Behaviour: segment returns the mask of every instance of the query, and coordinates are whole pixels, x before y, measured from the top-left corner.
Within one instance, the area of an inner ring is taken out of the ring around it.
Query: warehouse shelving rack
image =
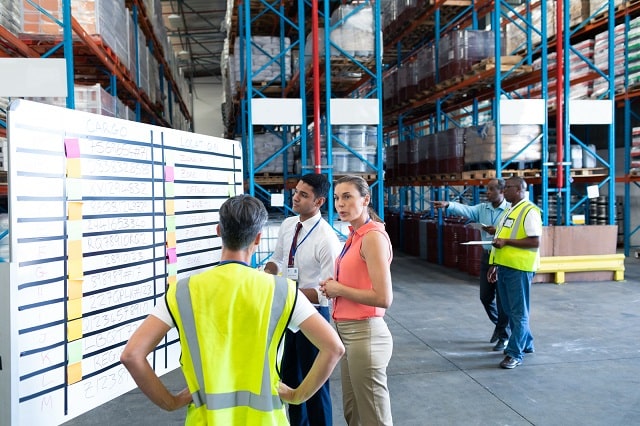
[[[510,67],[502,67],[500,54],[496,55],[494,67],[478,71],[459,79],[442,82],[440,75],[436,77],[437,84],[434,90],[422,92],[407,107],[403,106],[385,112],[386,130],[400,134],[399,143],[403,143],[403,135],[410,133],[412,128],[427,129],[427,133],[435,133],[454,127],[459,127],[458,119],[451,115],[461,108],[466,108],[474,124],[478,124],[480,101],[491,100],[491,109],[496,128],[500,129],[500,105],[503,97],[512,97],[512,92],[519,86],[515,81],[526,81],[531,78],[530,72],[522,72],[521,64],[530,65],[534,54],[546,56],[546,44],[531,50],[530,34],[536,32],[546,39],[546,30],[544,26],[536,27],[527,16],[519,16],[520,25],[528,34],[529,53],[519,62]],[[505,2],[470,2],[468,6],[447,6],[445,2],[438,2],[406,27],[410,31],[427,26],[427,34],[433,30],[433,38],[420,40],[413,34],[406,39],[410,42],[407,46],[398,47],[405,39],[402,34],[392,38],[393,42],[385,46],[385,58],[396,52],[407,52],[406,56],[398,55],[397,62],[400,66],[418,47],[431,43],[437,48],[440,38],[449,31],[459,28],[479,29],[481,19],[489,19],[491,28],[500,28],[500,16],[513,9]],[[428,186],[436,189],[428,191],[430,199],[443,199],[462,198],[477,202],[479,198],[479,185],[486,183],[488,179],[440,180],[431,178],[413,182],[407,187],[406,182],[390,181],[389,186],[399,186],[400,199],[408,187],[411,199],[411,211],[415,211],[413,197],[418,187]],[[495,31],[494,48],[496,52],[501,52],[501,31]],[[496,165],[496,174],[499,178],[513,159]],[[496,130],[496,157],[501,158],[500,132]],[[546,80],[546,67],[542,67],[534,80]],[[546,123],[544,123],[543,144],[547,143]],[[404,206],[400,205],[399,214],[403,216]],[[419,206],[425,206],[424,200],[419,201]],[[439,213],[439,223],[444,221]],[[437,238],[442,242],[442,232]],[[436,75],[440,67],[436,64]],[[429,207],[432,215],[436,213]],[[422,197],[426,192],[420,191]]]
[[[291,185],[288,168],[289,148],[299,144],[305,157],[307,133],[301,130],[306,128],[306,94],[303,87],[297,88],[303,110],[300,116],[300,123],[292,125],[275,123],[271,124],[254,124],[254,109],[252,100],[279,97],[284,97],[287,86],[286,76],[287,56],[297,47],[299,51],[304,52],[304,37],[305,23],[301,1],[297,8],[297,17],[290,15],[291,11],[284,3],[273,4],[267,0],[261,0],[238,5],[231,32],[231,44],[235,45],[233,38],[237,35],[239,51],[230,51],[239,57],[240,86],[238,90],[240,118],[235,120],[239,128],[234,132],[241,135],[244,154],[244,167],[248,193],[262,199],[268,206],[272,187],[285,188]],[[254,145],[255,135],[258,129],[277,136],[282,142],[282,146],[260,164],[255,165],[254,154],[259,147]],[[274,55],[255,46],[251,39],[254,34],[262,36],[274,34],[275,30],[280,41],[280,52]],[[279,161],[283,164],[281,181],[278,175],[267,182],[256,180],[256,174],[271,163]],[[254,86],[253,81],[268,67],[274,67],[279,70],[278,77]],[[266,63],[254,70],[252,65],[254,47],[269,58]],[[285,215],[290,211],[290,195],[285,190],[285,201],[282,210]],[[283,39],[288,35],[295,40],[286,46]],[[301,74],[305,75],[305,63],[300,61]],[[273,27],[273,22],[277,22],[277,30]]]
[[[55,19],[48,11],[37,5],[33,5],[38,11],[63,28],[63,34],[59,37],[49,37],[45,40],[39,39],[33,43],[28,43],[0,25],[0,48],[6,55],[37,58],[42,57],[64,57],[67,65],[67,82],[68,94],[66,104],[68,108],[74,108],[74,84],[75,76],[74,67],[78,66],[74,59],[82,57],[84,69],[91,68],[96,69],[94,77],[96,81],[107,87],[112,95],[120,95],[123,99],[133,101],[137,114],[137,121],[144,121],[168,127],[170,123],[158,106],[153,103],[147,94],[138,88],[139,78],[135,76],[101,43],[93,39],[71,15],[71,0],[62,0],[62,20]],[[167,85],[169,100],[168,107],[171,114],[175,102],[187,120],[191,122],[191,115],[170,68],[167,63],[162,46],[155,36],[144,6],[140,0],[129,0],[127,4],[131,9],[144,34],[152,53],[160,65],[160,86]],[[0,132],[4,133],[6,122]],[[140,60],[136,54],[136,64]]]
[[[135,76],[100,43],[93,39],[71,15],[71,0],[61,0],[62,20],[55,19],[48,11],[37,5],[32,5],[42,14],[63,28],[62,36],[30,43],[20,38],[0,25],[0,52],[3,56],[33,58],[61,57],[65,59],[67,72],[67,90],[66,107],[73,109],[75,105],[74,92],[75,70],[79,65],[75,59],[82,58],[81,66],[95,70],[95,81],[106,87],[111,95],[120,97],[133,103],[136,113],[136,121],[143,121],[167,127],[171,125],[170,120],[165,117],[159,105],[154,104],[146,93],[139,88],[139,70]],[[144,6],[140,0],[127,0],[126,5],[130,7],[145,36],[151,51],[160,64],[160,81],[161,87],[167,84],[169,117],[172,117],[173,107],[177,107],[188,121],[192,123],[192,118],[189,109],[165,58],[161,43],[156,37]],[[0,120],[0,136],[6,137],[6,123]],[[7,185],[0,184],[0,197],[7,197]],[[135,62],[140,61],[136,50]],[[137,49],[142,47],[136,43]]]
[[[241,135],[245,153],[245,173],[248,192],[264,199],[270,196],[273,189],[277,191],[290,188],[298,175],[288,173],[286,155],[289,148],[299,145],[302,172],[314,171],[326,174],[331,182],[337,176],[333,169],[334,164],[332,150],[334,144],[347,150],[352,155],[374,171],[366,174],[372,190],[374,207],[383,216],[384,199],[383,184],[382,116],[381,103],[377,101],[377,131],[376,160],[374,164],[350,148],[331,131],[336,119],[332,117],[332,107],[337,99],[358,99],[381,100],[382,83],[381,79],[382,59],[380,48],[380,2],[365,1],[354,4],[354,10],[332,25],[330,15],[338,4],[334,2],[325,2],[320,8],[317,1],[294,0],[275,4],[265,0],[257,0],[247,4],[240,4],[232,22],[231,37],[239,36],[240,52],[232,52],[240,57],[240,83],[238,99],[240,117],[236,122],[239,126],[234,133]],[[369,57],[359,57],[345,51],[332,40],[332,34],[343,22],[365,7],[371,7],[373,12],[374,55]],[[301,120],[293,126],[276,123],[270,125],[258,124],[254,116],[254,100],[267,98],[300,99]],[[260,69],[252,71],[251,48],[253,35],[270,35],[281,38],[290,37],[291,42],[288,48],[283,44],[279,54],[269,56],[267,63]],[[261,164],[254,164],[253,154],[259,147],[254,144],[255,129],[281,132],[283,146]],[[312,55],[313,63],[309,67],[305,62],[305,37],[317,25],[322,44],[319,48],[324,54]],[[274,185],[272,178],[266,184],[255,174],[272,161],[283,162],[282,180]],[[252,80],[264,68],[276,63],[281,69],[281,78],[256,84]],[[291,79],[285,84],[284,54],[295,49],[299,52],[298,63],[294,67]],[[321,135],[325,135],[326,147],[326,165],[317,154],[309,165],[307,153],[313,145],[315,153],[322,152],[319,148]],[[333,198],[329,197],[327,208],[329,221],[333,221]],[[287,198],[283,210],[284,215],[289,213]],[[340,57],[332,56],[332,52],[339,51]],[[313,144],[308,143],[313,135]],[[315,16],[317,24],[313,22]]]
[[[572,41],[585,34],[583,30],[595,15],[608,18],[605,21],[608,34],[608,46],[614,46],[615,9],[613,0],[609,0],[584,21],[574,28],[570,28],[570,18],[568,13],[563,13],[564,23],[563,41],[561,49],[564,55],[564,63],[569,64],[571,52],[587,64],[591,71],[604,78],[609,87],[599,99],[608,102],[608,109],[611,115],[609,123],[602,123],[606,128],[608,158],[603,158],[592,152],[606,170],[605,175],[601,180],[592,182],[600,188],[606,186],[609,195],[607,206],[609,225],[615,224],[615,109],[614,66],[614,51],[610,48],[606,67],[599,69],[592,61],[585,57],[572,46]],[[560,206],[563,215],[558,215],[559,224],[572,225],[571,214],[579,208],[588,204],[589,200],[587,194],[581,194],[573,204],[571,187],[570,160],[558,165],[557,172],[557,193],[562,194]],[[558,140],[562,140],[562,134],[567,135],[566,142],[562,144],[564,151],[563,158],[571,159],[571,141],[584,149],[589,149],[586,143],[579,137],[571,123],[572,109],[574,102],[565,102],[562,115],[556,113],[556,117],[562,117],[557,123],[556,129]],[[562,81],[564,94],[570,93],[571,78],[569,65],[563,69]],[[569,12],[570,0],[564,0],[564,10]],[[560,103],[560,96],[556,101]]]
[[[624,83],[625,90],[622,96],[623,111],[625,127],[624,128],[624,149],[626,154],[624,161],[624,175],[621,180],[624,185],[624,250],[625,256],[630,256],[632,249],[639,247],[631,243],[632,238],[636,233],[640,232],[640,225],[632,223],[631,217],[632,207],[632,193],[637,197],[640,196],[640,175],[631,172],[632,129],[640,125],[640,115],[638,112],[640,104],[640,88],[629,88],[629,70],[625,68]],[[629,51],[629,41],[628,36],[631,17],[629,13],[624,16],[625,34],[625,63],[628,63]]]
[[[541,63],[540,70],[522,74],[510,81],[509,72],[493,73],[493,90],[477,91],[475,85],[489,78],[481,72],[442,89],[427,93],[409,106],[396,108],[385,112],[386,132],[404,133],[402,126],[423,126],[426,120],[435,131],[445,123],[456,123],[447,115],[463,106],[471,109],[473,122],[477,123],[478,101],[491,99],[493,116],[499,127],[500,107],[502,97],[518,97],[516,90],[528,87],[535,83],[541,83],[540,98],[547,99],[547,50],[555,46],[542,43],[535,46],[531,40],[532,33],[537,32],[543,40],[547,39],[544,26],[535,27],[529,20],[530,16],[522,16],[520,25],[526,28],[527,36],[524,63],[532,65],[534,58],[540,58]],[[612,122],[608,127],[607,142],[609,157],[599,159],[606,168],[606,176],[572,177],[568,164],[561,164],[559,174],[555,162],[543,161],[540,176],[526,181],[539,185],[543,194],[556,193],[561,194],[562,206],[561,220],[570,225],[570,214],[585,202],[586,196],[572,205],[571,187],[574,182],[587,182],[608,187],[609,193],[614,194],[615,171],[613,154],[615,146],[614,127]],[[618,19],[624,14],[632,13],[636,6],[631,4],[626,8],[614,8],[612,0],[577,27],[565,33],[560,45],[554,48],[564,50],[567,59],[571,48],[571,42],[606,26],[613,29],[614,21],[606,16],[614,16]],[[493,28],[500,28],[499,17],[514,9],[506,2],[496,1],[492,6],[484,2],[475,2],[463,12],[432,13],[434,28],[446,28],[448,24],[438,21],[443,16],[452,16],[460,22],[477,23],[482,17],[490,16]],[[487,179],[453,179],[441,181],[429,180],[408,183],[400,181],[388,182],[389,186],[409,187],[413,185],[442,186],[446,188],[453,186],[476,186],[486,183]],[[573,131],[573,127],[568,124],[569,112],[567,107],[561,114],[561,125],[568,139],[577,144],[585,145]],[[601,76],[613,83],[613,65],[599,71],[593,64],[588,64],[592,71],[587,79]],[[445,106],[446,100],[460,93],[467,93],[471,100],[465,101],[453,108]],[[385,57],[397,51],[413,53],[415,46],[429,42],[423,40],[403,49],[392,45],[386,46]],[[568,69],[563,69],[563,88],[567,93],[570,85],[578,82],[572,81]],[[543,153],[548,152],[548,124],[545,123],[542,137]],[[542,197],[545,224],[548,224],[549,197]],[[615,197],[609,197],[609,222],[613,225]],[[496,166],[496,175],[500,177],[508,166],[509,161]],[[611,82],[604,98],[615,99],[615,91]],[[563,150],[564,158],[570,158],[569,144],[565,144]],[[496,143],[496,157],[500,158],[500,141],[498,136]],[[564,21],[564,28],[570,28],[568,14]],[[569,10],[569,0],[562,3],[565,11]],[[445,11],[447,6],[443,3],[434,5]],[[411,28],[420,27],[420,22],[412,21]],[[548,186],[554,174],[556,187]],[[402,43],[403,37],[399,36],[394,39],[394,43]],[[590,23],[595,14],[599,15],[596,23]],[[496,69],[500,69],[499,59],[496,54]],[[496,33],[496,48],[500,42],[500,36]],[[434,40],[440,39],[436,32]],[[609,58],[608,63],[613,64],[613,59]],[[399,56],[399,62],[406,58]],[[457,28],[465,28],[458,23]],[[550,116],[556,113],[550,110]],[[546,22],[543,15],[541,22]]]

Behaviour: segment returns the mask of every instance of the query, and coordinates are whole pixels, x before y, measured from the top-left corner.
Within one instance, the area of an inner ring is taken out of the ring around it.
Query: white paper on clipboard
[[[490,240],[488,241],[469,241],[461,243],[459,244],[466,245],[483,245],[492,244],[492,241]]]
[[[469,224],[471,225],[470,226],[476,229],[482,230],[483,227],[490,226],[485,224],[477,222],[473,222]]]

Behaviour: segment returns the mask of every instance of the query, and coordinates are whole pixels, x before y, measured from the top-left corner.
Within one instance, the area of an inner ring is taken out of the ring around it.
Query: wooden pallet
[[[440,173],[421,176],[420,175],[419,180],[430,181],[446,181],[461,180],[461,173],[452,172],[450,173]]]
[[[570,169],[570,173],[572,177],[592,177],[607,176],[608,174],[606,168],[578,168],[574,169]],[[555,170],[549,172],[549,177],[555,177],[557,174]]]
[[[581,168],[579,169],[571,169],[571,175],[574,176],[605,176],[608,174],[606,168]]]
[[[516,169],[514,170],[502,170],[502,177],[507,178],[516,176],[525,178],[528,177],[541,177],[541,169]]]
[[[349,173],[347,174],[341,173],[339,174],[334,174],[333,176],[334,182],[339,179],[345,176],[358,176],[362,178],[368,182],[376,181],[377,179],[377,174],[373,173]]]
[[[640,0],[628,0],[614,7],[614,16],[619,12],[640,2]],[[604,11],[600,12],[597,16],[593,17],[590,23],[594,24],[608,19],[608,7],[605,7]]]
[[[512,67],[522,61],[522,57],[518,55],[511,55],[509,56],[501,56],[500,59],[501,65],[508,65]],[[479,69],[477,68],[485,69],[489,69],[485,67],[495,68],[495,61],[496,63],[495,57],[490,57],[482,60],[478,63],[473,65],[471,69]]]
[[[464,76],[455,76],[446,80],[434,85],[434,90],[436,91],[440,91],[445,89],[456,84],[458,84],[464,80]]]
[[[254,180],[256,184],[263,185],[284,185],[285,183],[284,177],[282,173],[274,173],[266,172],[264,173],[258,173],[254,175]],[[291,178],[287,180],[292,180]]]
[[[462,175],[462,179],[480,179],[495,178],[496,176],[496,170],[492,170],[489,169],[485,170],[478,170],[466,171],[462,172],[461,177]]]

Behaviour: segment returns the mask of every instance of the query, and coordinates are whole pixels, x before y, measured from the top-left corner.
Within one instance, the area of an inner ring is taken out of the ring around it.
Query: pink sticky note
[[[175,247],[173,248],[169,248],[167,249],[167,253],[168,263],[172,264],[177,262],[177,258],[176,249]]]
[[[174,180],[174,167],[172,166],[166,166],[164,167],[165,175],[165,181],[168,182],[173,182]]]
[[[69,158],[79,158],[80,156],[79,141],[77,138],[67,138],[64,140],[66,157]]]

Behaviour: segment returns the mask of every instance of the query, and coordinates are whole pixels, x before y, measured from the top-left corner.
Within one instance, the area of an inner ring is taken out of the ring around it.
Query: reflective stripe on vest
[[[269,361],[268,350],[271,345],[267,344],[264,360],[263,376],[261,383],[261,394],[257,395],[247,391],[243,391],[215,394],[205,394],[204,389],[204,376],[201,357],[200,346],[197,338],[196,329],[188,282],[190,278],[186,278],[179,281],[176,288],[176,301],[182,324],[183,331],[188,345],[199,390],[192,394],[193,402],[196,408],[206,404],[208,409],[216,410],[241,406],[247,406],[260,411],[271,411],[282,408],[282,402],[278,395],[272,395],[271,391]],[[284,311],[288,293],[288,283],[285,277],[275,276],[275,281],[273,301],[270,314],[267,342],[271,342],[273,338],[277,324]]]

